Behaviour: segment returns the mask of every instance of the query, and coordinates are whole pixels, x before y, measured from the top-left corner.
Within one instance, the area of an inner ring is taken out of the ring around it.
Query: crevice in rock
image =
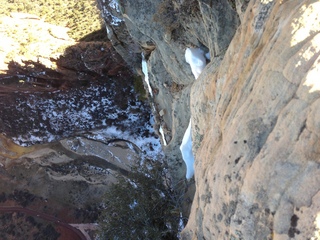
[[[297,136],[296,141],[299,141],[301,135],[306,128],[306,124],[307,118],[302,124],[300,128]]]

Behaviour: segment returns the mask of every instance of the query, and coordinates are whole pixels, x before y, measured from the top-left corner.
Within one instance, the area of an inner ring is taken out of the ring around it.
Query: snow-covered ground
[[[69,90],[67,93],[62,91],[42,93],[41,94],[17,95],[15,100],[16,104],[16,117],[7,120],[3,117],[4,123],[14,127],[17,134],[13,139],[15,143],[25,146],[41,143],[50,142],[71,136],[84,134],[89,131],[94,132],[97,138],[106,139],[116,138],[130,141],[139,147],[146,157],[154,157],[162,152],[160,141],[153,128],[153,119],[149,105],[135,100],[135,94],[129,88],[118,93],[113,87],[113,84],[108,84],[94,84],[85,88]]]
[[[93,133],[90,138],[101,141],[106,142],[111,139],[120,139],[118,138],[124,139],[136,145],[141,151],[141,155],[143,158],[154,159],[158,159],[163,153],[161,144],[159,139],[153,134],[148,137],[142,136],[138,134],[133,134],[127,130],[123,131],[114,127],[105,128],[91,132]],[[151,121],[146,123],[144,126],[147,130],[153,133],[153,128],[150,124]],[[135,146],[131,146],[133,151]]]
[[[118,26],[124,20],[120,17],[121,15],[121,10],[118,1],[114,0],[107,0],[103,0],[104,5],[101,8],[102,8],[102,14],[103,14],[105,19],[108,19],[108,21],[111,25]],[[109,5],[105,5],[105,2],[107,1]],[[113,12],[115,13],[112,13]],[[117,14],[118,13],[120,14]]]

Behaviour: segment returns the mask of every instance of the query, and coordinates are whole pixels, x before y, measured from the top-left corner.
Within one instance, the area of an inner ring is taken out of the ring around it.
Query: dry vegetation
[[[183,221],[180,216],[181,208],[181,199],[183,195],[173,190],[170,186],[170,180],[167,175],[166,171],[166,167],[159,163],[159,161],[152,162],[152,167],[147,166],[134,167],[127,177],[120,175],[117,183],[113,184],[107,192],[104,205],[100,219],[101,234],[101,239],[140,239],[169,240],[178,239],[178,234],[180,230],[179,221]]]
[[[1,7],[0,12],[0,73],[6,70],[9,63],[14,62],[24,66],[23,61],[30,60],[35,62],[39,62],[49,68],[56,69],[55,63],[50,59],[56,59],[63,54],[66,48],[75,44],[75,41],[107,41],[107,34],[103,26],[99,10],[96,5],[95,0],[64,1],[65,0],[18,0],[0,0]],[[36,16],[23,16],[24,13],[35,15]]]
[[[55,0],[32,0],[34,1],[26,0],[0,0],[0,15],[8,16],[12,12],[21,12],[25,13],[34,14],[45,20],[47,22],[56,25],[70,28],[69,35],[70,37],[76,40],[78,40],[93,32],[100,30],[102,27],[102,23],[99,10],[96,5],[95,0],[79,0],[75,1]]]

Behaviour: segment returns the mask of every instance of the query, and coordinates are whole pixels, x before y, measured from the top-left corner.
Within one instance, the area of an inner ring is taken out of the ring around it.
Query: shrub
[[[42,18],[47,22],[53,24],[70,28],[70,31],[68,33],[71,38],[78,40],[95,31],[100,30],[103,26],[103,22],[100,16],[100,12],[96,4],[96,0],[79,0],[75,1],[53,0],[32,0],[34,1],[26,0],[13,1],[11,0],[0,0],[0,15],[8,15],[12,12],[21,12],[25,13],[34,14]]]
[[[144,87],[143,81],[141,77],[142,76],[134,76],[133,82],[134,86],[134,91],[135,89],[136,94],[138,94],[138,98],[140,101],[144,101],[147,100],[147,94]]]
[[[151,168],[144,166],[143,167],[133,168],[128,176],[118,176],[118,182],[112,185],[106,194],[105,199],[105,207],[100,217],[101,235],[101,239],[141,239],[145,240],[150,239],[154,240],[159,239],[177,239],[178,235],[180,215],[180,195],[173,191],[169,186],[169,180],[166,174],[165,169],[161,164],[157,164]]]

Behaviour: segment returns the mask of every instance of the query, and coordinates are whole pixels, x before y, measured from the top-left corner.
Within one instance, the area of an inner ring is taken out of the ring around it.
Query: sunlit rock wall
[[[320,64],[319,59],[320,42],[319,33],[320,28],[319,19],[320,1],[259,1],[250,2],[235,36],[218,68],[219,59],[213,59],[192,87],[191,94],[191,111],[194,141],[196,192],[188,225],[183,232],[183,239],[319,239],[320,194],[319,107],[320,88],[319,81]]]

